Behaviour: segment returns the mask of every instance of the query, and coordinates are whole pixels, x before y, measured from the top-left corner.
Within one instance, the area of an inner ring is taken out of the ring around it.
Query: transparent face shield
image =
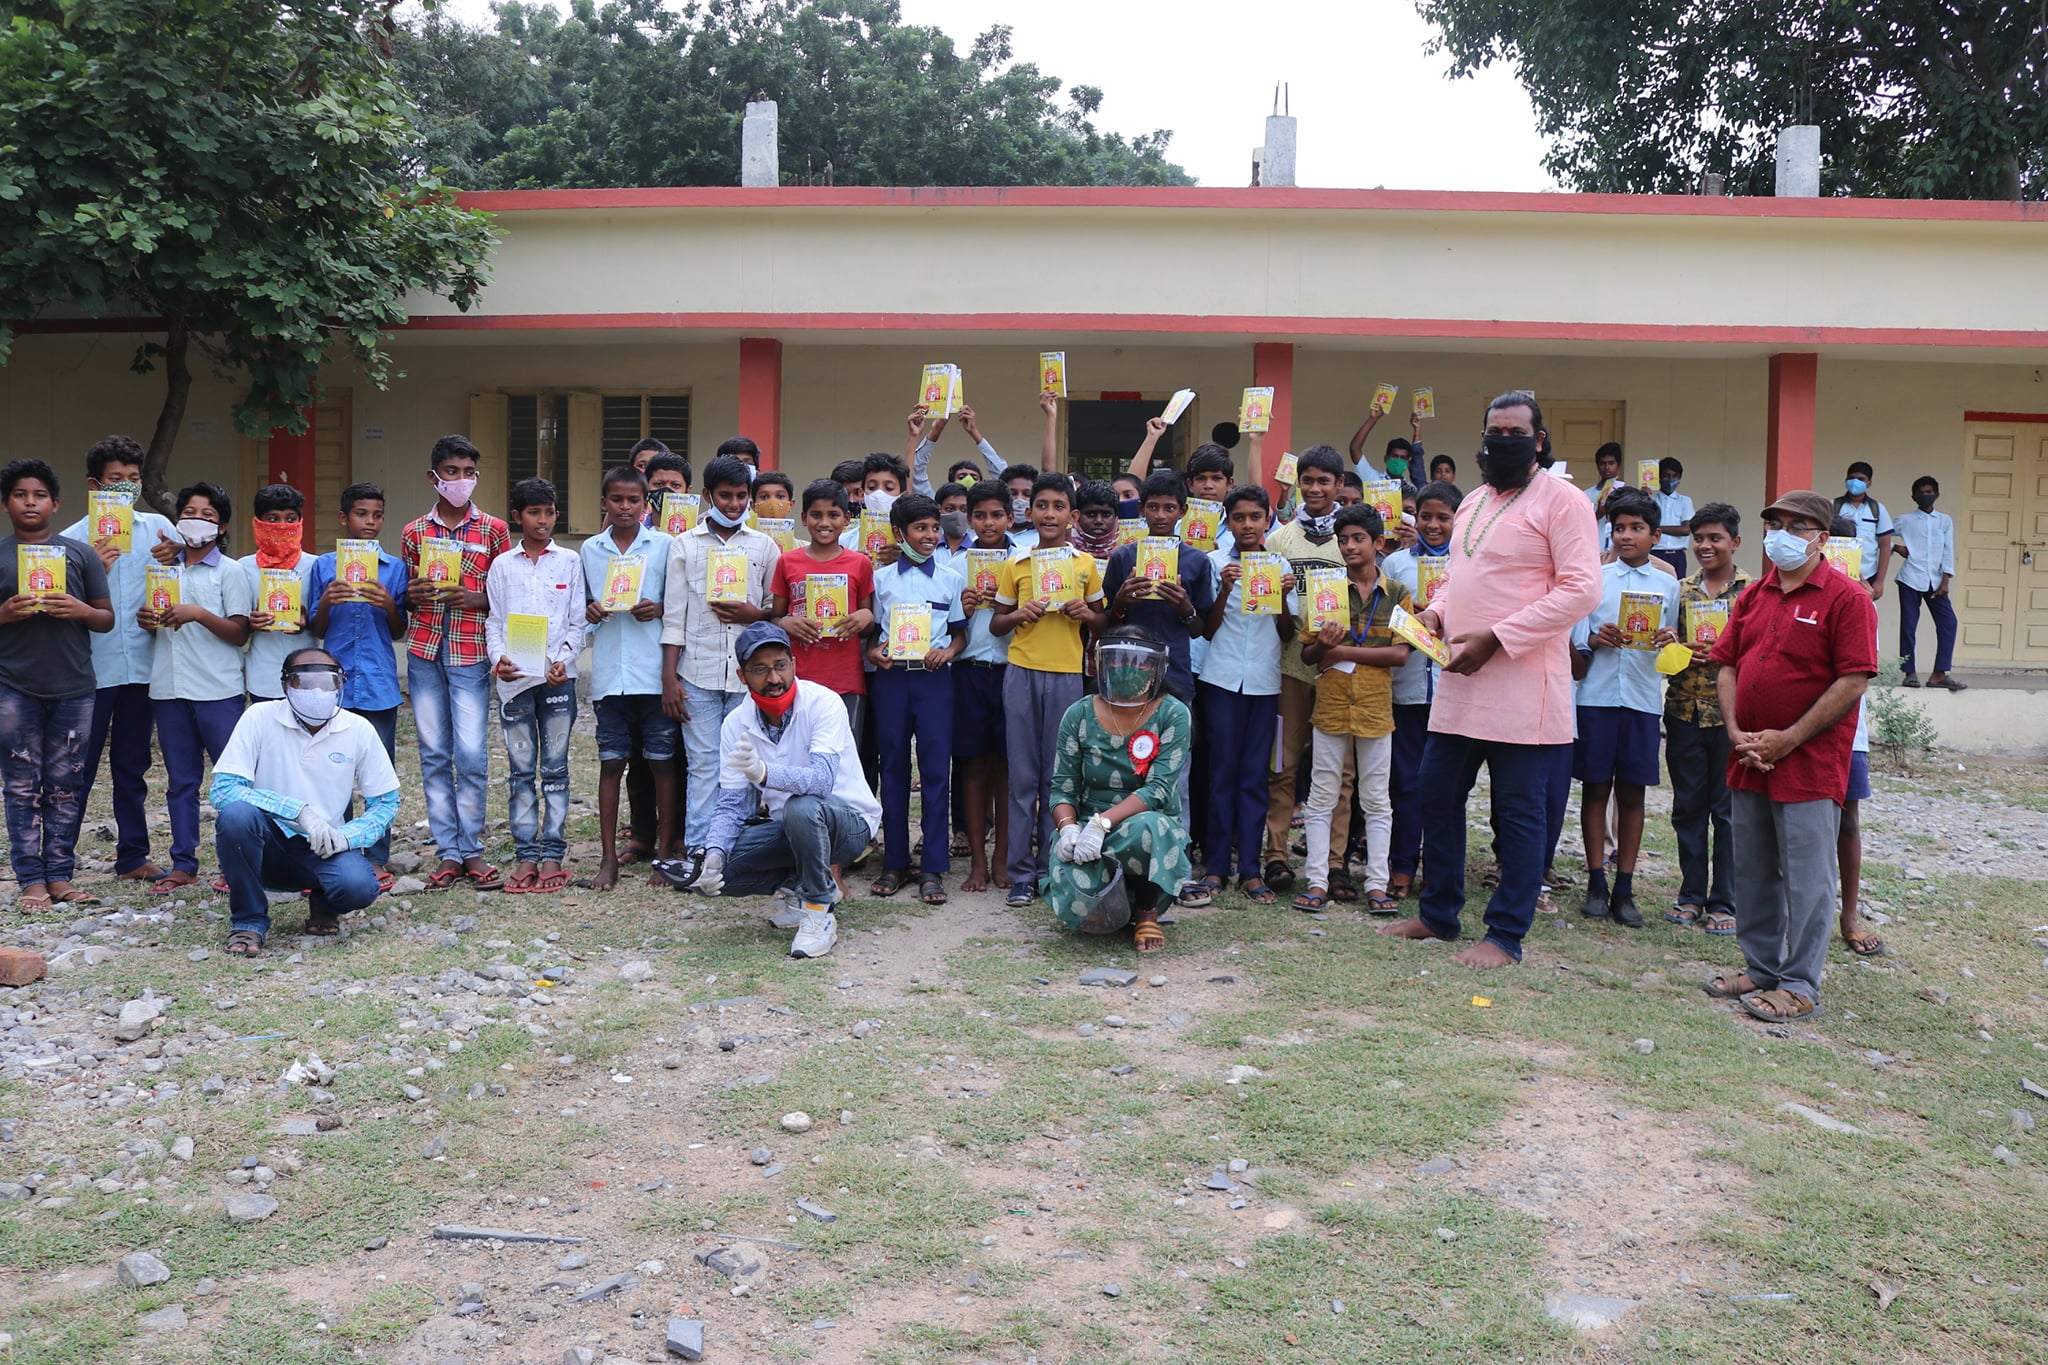
[[[1096,649],[1096,671],[1099,697],[1112,706],[1135,707],[1147,704],[1163,693],[1168,673],[1168,656],[1164,646],[1129,640],[1103,641]]]
[[[339,693],[343,684],[343,672],[337,664],[323,662],[309,662],[295,665],[283,670],[282,681],[286,689]]]

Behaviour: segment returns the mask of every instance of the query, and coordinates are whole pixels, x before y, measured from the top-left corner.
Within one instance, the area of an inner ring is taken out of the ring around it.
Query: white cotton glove
[[[716,850],[707,850],[698,876],[690,889],[706,896],[721,894],[724,884],[724,854]]]
[[[1106,832],[1099,823],[1091,819],[1081,825],[1081,832],[1076,841],[1070,861],[1084,863],[1098,860],[1102,855]]]
[[[749,782],[757,786],[764,784],[767,774],[767,763],[756,752],[749,737],[742,733],[724,756],[724,766],[733,771],[744,775]]]
[[[334,857],[350,848],[346,833],[333,825],[316,806],[309,802],[302,805],[295,821],[316,855],[324,859]]]
[[[1081,824],[1077,822],[1065,826],[1059,831],[1055,847],[1055,854],[1062,861],[1070,863],[1076,861],[1074,854],[1076,846],[1080,838]]]

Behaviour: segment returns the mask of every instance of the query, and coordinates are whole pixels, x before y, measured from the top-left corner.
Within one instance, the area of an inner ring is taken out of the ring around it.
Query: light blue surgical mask
[[[745,523],[745,512],[737,516],[729,516],[721,511],[716,505],[707,503],[704,507],[704,515],[717,525],[727,530],[736,529]]]
[[[1790,573],[1799,570],[1814,553],[1814,543],[1791,531],[1774,527],[1765,534],[1763,546],[1766,555],[1781,572]]]
[[[1845,480],[1845,489],[1850,496],[1862,496],[1867,493],[1869,485],[1866,479],[1852,477]]]

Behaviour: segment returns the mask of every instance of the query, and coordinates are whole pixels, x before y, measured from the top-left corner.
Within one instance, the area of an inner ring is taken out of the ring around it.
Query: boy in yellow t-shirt
[[[1021,550],[1000,572],[991,632],[997,636],[1011,636],[1004,688],[1010,793],[1008,826],[1009,882],[1007,905],[1028,906],[1049,869],[1052,833],[1048,788],[1059,724],[1069,708],[1082,697],[1083,626],[1100,631],[1106,623],[1101,577],[1093,557],[1072,547],[1068,539],[1073,519],[1073,486],[1067,475],[1051,472],[1039,474],[1032,484],[1030,516],[1039,537],[1035,546]]]

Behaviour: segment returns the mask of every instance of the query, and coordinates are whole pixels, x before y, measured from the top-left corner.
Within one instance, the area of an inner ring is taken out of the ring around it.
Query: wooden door
[[[307,502],[305,517],[311,528],[305,542],[310,552],[317,554],[331,552],[340,534],[339,518],[340,494],[352,481],[352,414],[349,390],[330,390],[314,412],[314,486],[306,491]]]
[[[1957,517],[1956,579],[1952,589],[1959,618],[1958,659],[2048,667],[2048,422],[1972,422],[1966,424],[1965,501]]]
[[[1574,483],[1583,488],[1591,487],[1595,480],[1594,454],[1602,444],[1624,441],[1625,404],[1618,400],[1570,400],[1546,405],[1544,415],[1555,459],[1566,463]],[[1623,477],[1632,477],[1632,467],[1625,467]]]

